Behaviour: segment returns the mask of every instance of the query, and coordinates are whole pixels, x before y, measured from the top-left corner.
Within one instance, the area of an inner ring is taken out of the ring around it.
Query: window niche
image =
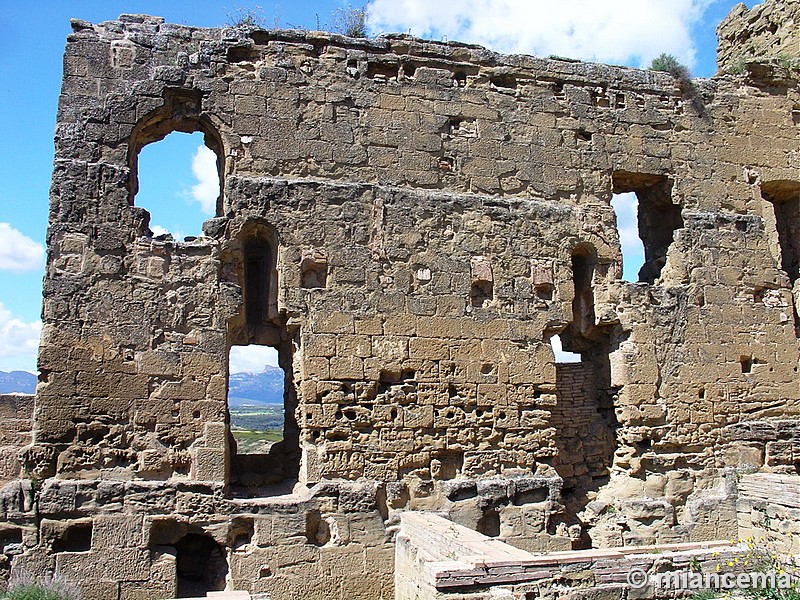
[[[768,235],[770,250],[788,279],[793,292],[800,274],[800,181],[780,180],[761,183],[761,191],[763,199],[772,206],[772,210],[763,211],[765,224]],[[792,292],[793,314],[796,336],[800,338],[800,317],[798,313],[797,299],[796,294]]]
[[[142,118],[134,128],[128,145],[129,185],[129,203],[140,207],[141,235],[151,236],[188,234],[188,241],[201,234],[202,221],[222,213],[222,196],[224,165],[224,154],[221,136],[207,117],[201,113],[201,92],[190,90],[166,90],[163,105]],[[186,161],[186,181],[180,181],[175,173],[181,170],[181,159]],[[177,195],[186,195],[180,206],[172,206],[168,199]],[[153,145],[145,150],[140,170],[140,155],[147,145]],[[195,202],[200,205],[187,208],[184,202]]]
[[[224,590],[229,569],[226,558],[226,550],[209,536],[197,533],[188,533],[175,544],[176,564],[177,598],[194,598],[205,595],[210,592]]]
[[[562,355],[571,359],[557,362],[575,362],[578,354],[581,358],[580,362],[597,363],[604,373],[608,367],[608,355],[610,351],[610,334],[607,326],[597,326],[596,321],[593,286],[598,259],[595,249],[587,244],[579,244],[572,250],[571,263],[573,285],[572,320],[562,331],[550,338],[550,343],[555,347],[558,343]]]
[[[774,226],[769,228],[774,232],[771,249],[778,259],[782,270],[786,273],[793,286],[800,275],[800,182],[792,181],[774,181],[761,184],[762,197],[772,205],[772,215],[764,215],[774,217]]]
[[[275,436],[266,452],[254,451],[243,446],[241,452],[234,436],[229,437],[231,452],[231,490],[234,495],[255,496],[281,493],[278,484],[295,480],[299,471],[299,431],[294,414],[297,404],[292,365],[293,361],[294,336],[287,326],[285,314],[279,313],[277,305],[278,279],[277,269],[278,239],[276,230],[266,222],[256,222],[247,226],[236,240],[225,260],[234,265],[242,296],[242,307],[229,321],[229,348],[232,352],[253,351],[272,349],[277,353],[277,366],[282,372],[282,405],[277,410],[282,413],[282,434]],[[228,398],[230,415],[231,378],[229,374]]]
[[[653,284],[660,276],[670,247],[674,240],[674,232],[684,226],[680,205],[673,203],[672,194],[673,182],[667,176],[620,171],[614,173],[612,178],[614,195],[635,193],[638,206],[637,210],[636,227],[644,249],[644,262],[638,272],[638,281]]]
[[[554,352],[558,403],[562,408],[555,415],[559,453],[554,459],[553,466],[564,476],[563,498],[568,514],[576,514],[585,508],[590,492],[596,492],[607,480],[616,447],[615,432],[619,425],[616,419],[615,402],[620,388],[612,386],[610,355],[620,333],[615,325],[597,324],[594,296],[594,287],[597,279],[605,277],[605,259],[600,259],[594,247],[587,243],[580,243],[572,249],[570,260],[573,284],[572,319],[563,329],[545,331],[545,338],[549,340]],[[577,450],[574,444],[574,415],[582,415],[591,434],[580,440]],[[582,473],[575,473],[572,466],[576,456],[589,469]]]

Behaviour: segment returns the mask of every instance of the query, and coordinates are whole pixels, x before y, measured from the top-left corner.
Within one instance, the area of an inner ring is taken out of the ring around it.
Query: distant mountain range
[[[236,407],[243,405],[264,404],[279,404],[283,402],[284,386],[284,371],[277,367],[267,366],[262,373],[238,373],[230,375],[229,384],[229,406]],[[24,371],[0,372],[0,394],[7,393],[23,393],[34,394],[38,376]]]
[[[4,372],[0,371],[0,394],[13,393],[19,393],[34,394],[37,382],[37,375],[28,372],[20,371]]]
[[[284,371],[278,367],[266,366],[262,373],[241,373],[231,374],[229,378],[229,407],[257,404],[282,404],[284,399]]]

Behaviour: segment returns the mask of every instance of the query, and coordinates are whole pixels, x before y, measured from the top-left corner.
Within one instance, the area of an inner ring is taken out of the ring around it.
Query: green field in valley
[[[267,453],[272,443],[283,440],[284,404],[244,405],[230,408],[231,424],[231,431],[237,443],[237,453],[242,454]]]

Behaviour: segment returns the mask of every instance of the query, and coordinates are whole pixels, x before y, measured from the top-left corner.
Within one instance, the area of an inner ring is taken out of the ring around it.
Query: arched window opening
[[[202,223],[216,215],[219,192],[219,177],[216,154],[204,144],[204,134],[197,132],[190,134],[173,132],[160,141],[149,144],[142,149],[138,157],[138,191],[134,199],[134,204],[145,209],[150,213],[149,231],[154,236],[165,236],[169,234],[178,241],[202,235]]]
[[[170,235],[177,240],[201,235],[202,223],[209,218],[221,214],[224,165],[224,153],[221,137],[206,116],[202,114],[202,93],[193,90],[167,89],[163,105],[140,120],[131,134],[128,149],[130,203],[146,209],[151,215],[142,225],[141,235]]]
[[[231,427],[231,468],[230,491],[235,496],[261,496],[284,492],[298,477],[300,459],[299,434],[295,413],[297,398],[293,374],[294,335],[286,325],[286,316],[277,310],[277,265],[278,241],[276,232],[269,224],[259,222],[250,224],[235,242],[235,247],[226,255],[228,264],[222,271],[236,273],[242,296],[241,310],[229,320],[229,366],[228,405]],[[249,386],[249,391],[244,395],[242,386]]]
[[[208,592],[225,590],[228,568],[225,550],[211,538],[205,535],[194,533],[188,533],[175,544],[176,560],[177,598],[190,598],[205,597]]]
[[[633,279],[632,272],[635,268],[639,258],[632,239],[633,232],[637,231],[643,247],[643,254],[641,266],[638,271],[638,281],[652,284],[660,277],[670,247],[674,240],[674,231],[684,227],[680,205],[673,203],[672,192],[672,181],[665,176],[651,174],[624,172],[620,171],[613,174],[613,193],[621,197],[611,202],[617,214],[620,237],[623,244],[623,260],[626,279]],[[632,222],[632,203],[630,193],[634,194],[636,198],[635,209],[636,221]],[[626,258],[626,244],[630,247],[630,256]],[[630,267],[626,266],[626,261],[630,261]]]

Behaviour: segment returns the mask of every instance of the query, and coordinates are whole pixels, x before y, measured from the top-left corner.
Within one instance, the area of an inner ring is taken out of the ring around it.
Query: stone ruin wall
[[[0,394],[0,486],[9,482],[20,478],[22,471],[19,459],[19,449],[30,445],[33,424],[34,396],[21,394]]]
[[[800,4],[791,1],[781,2],[771,0],[755,5],[751,10],[743,3],[738,4],[718,27],[718,65],[721,70],[742,67],[744,61],[767,57],[792,60],[800,56]]]
[[[56,135],[42,341],[33,442],[21,454],[27,477],[6,487],[0,503],[16,570],[94,575],[87,597],[124,599],[181,596],[181,557],[201,548],[219,568],[207,584],[289,597],[392,598],[392,538],[399,510],[439,510],[455,521],[531,551],[727,538],[735,526],[735,469],[794,472],[800,462],[800,442],[789,432],[800,411],[794,290],[798,263],[790,236],[799,226],[798,83],[767,65],[758,79],[732,75],[685,85],[667,74],[568,61],[497,55],[476,46],[422,41],[405,36],[360,41],[317,32],[199,29],[130,14],[98,26],[75,20],[67,45]],[[135,206],[137,151],[173,131],[202,131],[217,156],[224,191],[199,240],[179,242],[152,237],[146,211]],[[285,440],[266,456],[236,455],[229,432],[226,395],[229,346],[249,342],[277,347],[287,372]],[[637,191],[647,261],[639,283],[621,282],[622,260],[611,195]],[[584,359],[579,366],[555,365],[549,337],[556,334]]]

